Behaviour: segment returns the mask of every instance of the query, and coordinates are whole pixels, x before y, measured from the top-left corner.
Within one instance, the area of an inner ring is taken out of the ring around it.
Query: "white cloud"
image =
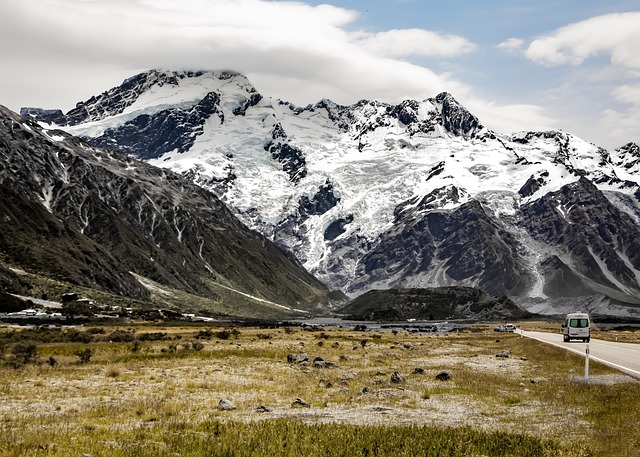
[[[526,52],[526,57],[538,63],[549,66],[568,64],[577,65],[582,63],[587,59],[603,54],[609,54],[613,65],[640,71],[640,54],[637,49],[640,42],[640,12],[626,12],[599,16],[566,26],[559,29],[550,35],[536,39],[530,44]]]
[[[358,44],[378,55],[389,57],[399,57],[412,55],[419,56],[456,56],[470,53],[475,50],[475,45],[463,37],[454,35],[440,35],[431,31],[419,29],[403,29],[399,30],[393,30],[371,34],[364,34],[358,37]]]
[[[521,50],[523,46],[524,42],[521,38],[510,38],[497,45],[497,48],[505,50],[508,52],[516,52]]]
[[[512,104],[502,105],[479,98],[470,97],[466,99],[459,100],[473,113],[479,118],[484,125],[491,129],[501,133],[508,134],[524,130],[531,131],[543,131],[557,128],[558,121],[548,116],[543,108],[537,105],[523,104]]]
[[[640,106],[640,84],[630,85],[632,84],[625,84],[614,89],[612,93],[616,100],[622,103],[627,103],[636,104]]]
[[[565,73],[565,78],[572,87],[558,90],[566,95],[577,96],[590,101],[590,106],[585,106],[585,112],[574,119],[567,119],[564,125],[574,125],[577,130],[586,132],[603,144],[618,146],[628,141],[640,141],[640,86],[637,82],[640,75],[640,11],[602,15],[565,26],[546,36],[541,37],[530,43],[525,54],[531,60],[546,67],[568,65],[575,69]],[[604,65],[594,58],[608,56],[610,64]],[[586,122],[576,122],[579,117]]]
[[[69,109],[77,102],[120,83],[124,78],[149,68],[232,69],[246,73],[261,93],[303,105],[328,97],[344,105],[366,98],[390,102],[431,97],[442,91],[450,92],[490,127],[505,133],[550,123],[540,108],[528,105],[499,105],[473,96],[474,90],[447,74],[439,74],[428,68],[393,58],[410,55],[453,56],[472,52],[475,46],[463,37],[437,34],[426,30],[393,30],[374,34],[350,30],[358,16],[355,11],[328,5],[313,6],[300,2],[253,0],[64,0],[6,1],[0,19],[0,54],[4,68],[0,75],[0,102],[14,109],[27,105]]]
[[[640,84],[627,84],[615,88],[612,92],[613,97],[624,106],[619,109],[608,108],[604,110],[602,114],[602,125],[607,134],[613,139],[624,138],[623,142],[633,141],[640,144],[640,132],[638,128],[640,124]],[[619,139],[617,146],[623,146]]]
[[[426,97],[445,89],[455,91],[459,84],[426,68],[379,56],[362,46],[362,33],[347,32],[345,28],[357,18],[357,12],[328,5],[313,6],[302,3],[254,0],[117,0],[106,2],[99,0],[32,0],[28,2],[9,2],[3,10],[0,31],[0,52],[5,63],[16,71],[31,70],[35,61],[40,64],[45,79],[47,65],[75,67],[110,66],[115,68],[136,70],[148,68],[235,69],[244,73],[261,75],[272,84],[266,90],[285,99],[289,86],[279,81],[299,81],[298,87],[309,86],[304,100],[291,100],[306,103],[337,94],[347,97],[338,101],[344,103],[361,98],[374,98],[397,96]],[[444,53],[447,41],[427,32],[414,31],[421,45],[426,45],[425,35],[431,37],[437,52]],[[453,38],[452,52],[460,52],[466,40]],[[318,88],[334,87],[330,94],[318,93]],[[394,36],[403,31],[393,31],[387,38]],[[418,52],[405,48],[401,53]]]

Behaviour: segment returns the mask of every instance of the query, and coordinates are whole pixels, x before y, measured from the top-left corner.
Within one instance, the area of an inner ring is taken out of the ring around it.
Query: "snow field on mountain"
[[[162,127],[171,128],[173,119],[180,119],[180,135],[194,141],[176,142],[167,134],[172,150],[148,162],[193,177],[196,182],[214,191],[246,225],[272,238],[296,255],[306,268],[328,284],[347,289],[355,282],[366,288],[402,285],[421,287],[450,284],[483,285],[482,269],[471,269],[462,282],[452,280],[446,272],[454,257],[417,268],[410,258],[384,264],[388,277],[375,270],[366,283],[360,261],[367,261],[366,254],[382,240],[404,243],[401,224],[417,222],[433,211],[452,212],[474,199],[516,243],[518,262],[532,274],[530,279],[524,273],[521,282],[532,282],[526,295],[545,298],[542,260],[555,255],[580,276],[580,269],[567,247],[551,246],[535,240],[531,229],[519,226],[524,206],[585,176],[605,192],[615,206],[640,222],[640,206],[633,194],[638,189],[640,156],[633,144],[612,153],[562,131],[520,132],[510,136],[490,132],[448,93],[423,101],[405,101],[397,105],[365,100],[348,107],[324,100],[304,108],[266,98],[261,99],[245,76],[228,72],[206,72],[200,75],[167,72],[154,81],[155,73],[139,77],[139,97],[119,113],[103,119],[66,129],[72,133],[94,137],[143,115],[153,115],[176,110],[189,111],[210,93],[216,93],[196,110],[170,118]],[[625,292],[624,281],[608,270],[606,261],[590,250],[607,280]],[[571,222],[573,208],[561,196],[554,207],[560,217]],[[114,103],[117,109],[120,98],[115,87]],[[630,267],[631,261],[620,252],[619,257]],[[119,112],[109,105],[103,111]],[[482,263],[483,254],[478,252],[477,262]],[[91,108],[100,115],[101,106]],[[127,102],[134,96],[126,92]]]

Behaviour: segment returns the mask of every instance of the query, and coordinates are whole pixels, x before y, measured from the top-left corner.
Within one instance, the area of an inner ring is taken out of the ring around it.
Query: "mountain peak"
[[[478,118],[469,111],[462,105],[448,92],[442,92],[433,99],[434,104],[441,107],[442,124],[447,131],[456,135],[468,137],[474,136],[486,129],[480,122]]]
[[[245,75],[231,70],[174,70],[152,69],[127,78],[121,84],[87,100],[78,102],[75,107],[65,114],[56,109],[24,108],[20,110],[21,115],[40,122],[62,126],[74,126],[90,122],[100,121],[136,109],[151,106],[163,105],[177,105],[181,107],[194,106],[210,92],[219,91],[222,86],[236,87],[250,95],[257,92]]]

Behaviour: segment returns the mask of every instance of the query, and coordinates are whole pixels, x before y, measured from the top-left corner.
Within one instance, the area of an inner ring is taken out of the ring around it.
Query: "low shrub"
[[[93,354],[93,351],[89,348],[88,347],[83,350],[76,351],[75,355],[77,355],[81,364],[84,364],[89,362]]]
[[[136,338],[135,331],[131,330],[128,331],[119,329],[107,335],[104,339],[105,341],[118,342],[133,342]]]

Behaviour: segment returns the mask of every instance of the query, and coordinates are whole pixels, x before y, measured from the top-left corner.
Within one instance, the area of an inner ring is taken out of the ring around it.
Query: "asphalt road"
[[[524,336],[536,339],[575,352],[584,356],[588,344],[590,355],[590,361],[598,361],[621,371],[632,376],[640,379],[640,344],[628,343],[622,343],[599,340],[592,338],[589,344],[575,341],[564,343],[561,332],[555,333],[520,331]]]

